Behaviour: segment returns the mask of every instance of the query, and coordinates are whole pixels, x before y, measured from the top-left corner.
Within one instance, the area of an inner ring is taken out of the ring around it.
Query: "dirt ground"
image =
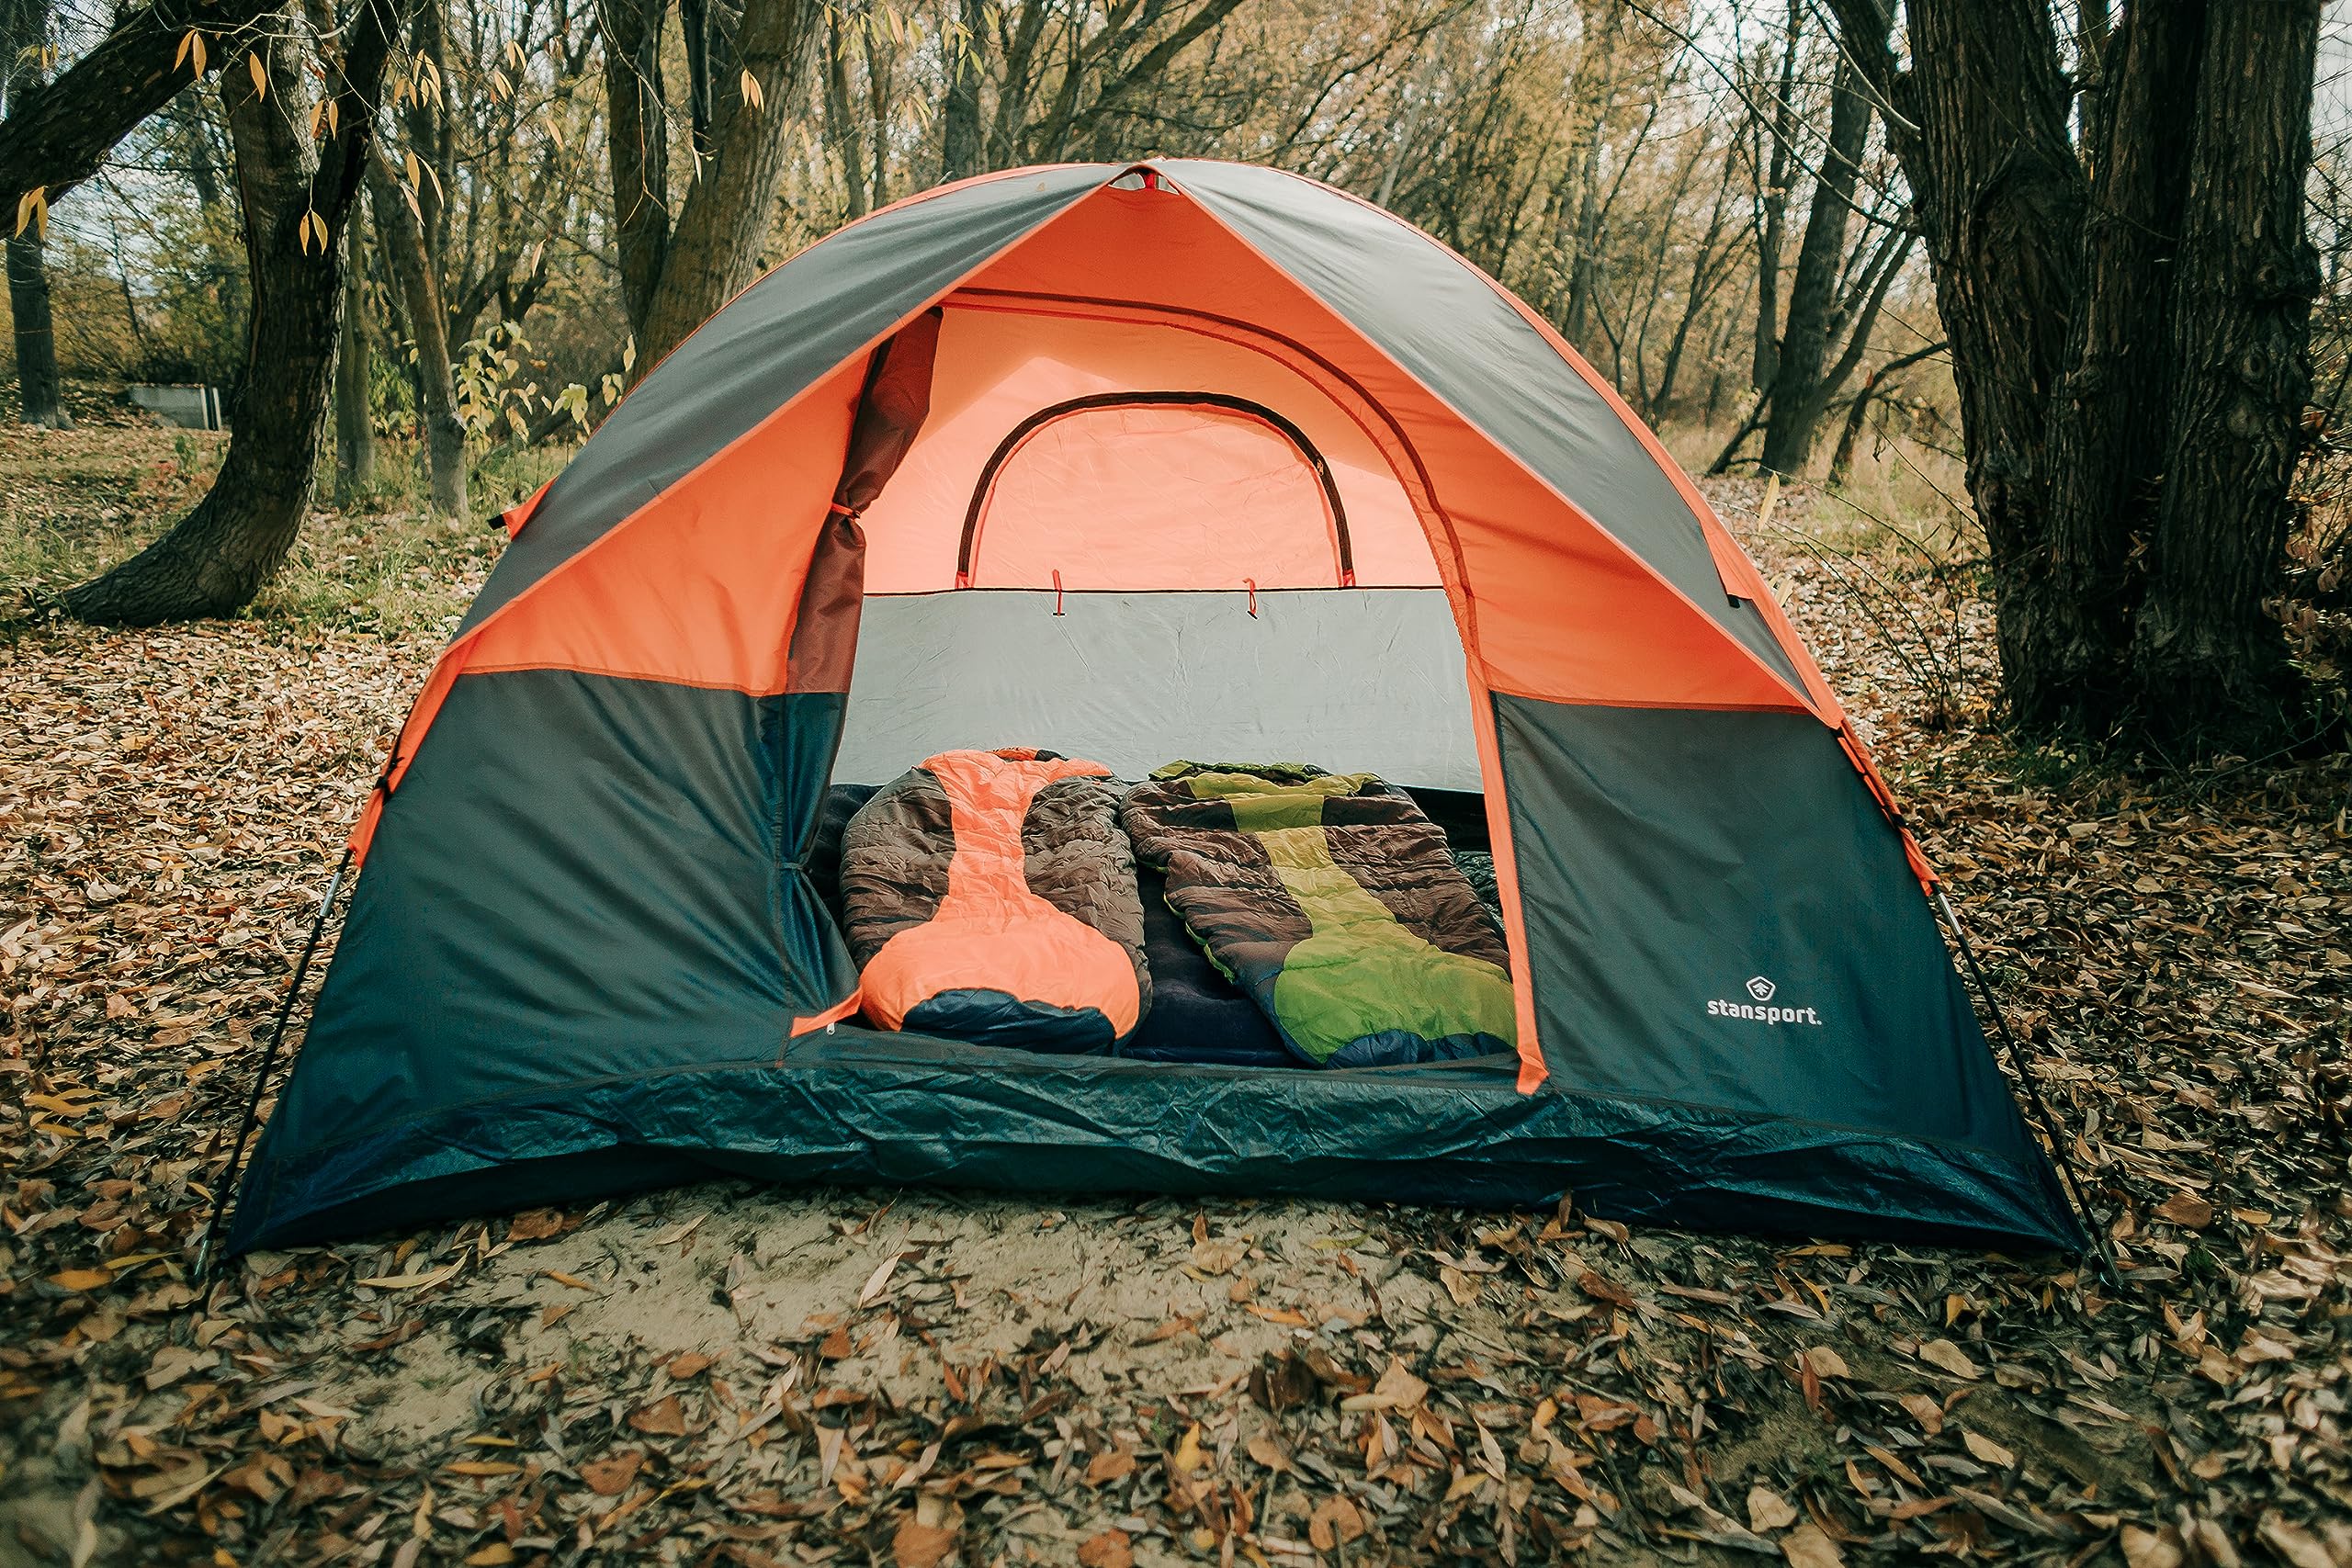
[[[0,1562],[300,1563],[1199,1563],[1912,1562],[1934,1555],[2022,1562],[2352,1568],[2350,1063],[2352,902],[2346,760],[2242,761],[2151,780],[2015,750],[1983,725],[1983,607],[1917,581],[1922,615],[1957,615],[1958,652],[1944,669],[1839,588],[1834,559],[1756,534],[1794,615],[1868,726],[1987,956],[2115,1253],[2115,1278],[2071,1259],[1635,1230],[1575,1210],[1509,1214],[1363,1205],[764,1189],[727,1181],[247,1258],[209,1288],[192,1279],[192,1247],[273,1009],[341,839],[436,642],[435,629],[282,604],[247,621],[144,634],[96,634],[10,604],[0,658]],[[8,529],[131,527],[166,512],[139,432],[39,436],[0,429],[0,519]],[[458,613],[490,552],[409,549],[400,594]],[[379,521],[321,522],[365,562]],[[1758,505],[1753,486],[1719,491],[1736,527]],[[1958,691],[1961,723],[1930,730],[1922,715]],[[1800,500],[1779,522],[1842,527]]]

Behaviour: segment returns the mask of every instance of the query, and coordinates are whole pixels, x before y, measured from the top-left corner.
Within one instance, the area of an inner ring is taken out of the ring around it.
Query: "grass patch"
[[[495,515],[537,490],[570,458],[571,448],[501,448],[475,457],[469,478],[474,514],[454,522],[435,517],[427,505],[424,453],[414,440],[379,438],[374,475],[349,504],[333,505],[331,457],[322,466],[317,502],[282,568],[241,617],[296,629],[362,630],[393,637],[440,632],[461,612],[505,544]],[[161,536],[204,497],[227,454],[228,434],[86,420],[68,432],[0,424],[0,619],[13,629],[54,614],[57,595],[128,558]]]

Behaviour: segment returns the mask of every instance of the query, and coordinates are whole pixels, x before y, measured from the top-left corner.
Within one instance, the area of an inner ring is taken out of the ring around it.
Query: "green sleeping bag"
[[[1384,1066],[1509,1053],[1516,1046],[1514,1003],[1503,936],[1450,856],[1445,838],[1408,795],[1370,774],[1335,775],[1305,764],[1172,762],[1125,795],[1120,811],[1139,861],[1165,873],[1168,903],[1216,964],[1255,1001],[1290,1050],[1310,1066]]]

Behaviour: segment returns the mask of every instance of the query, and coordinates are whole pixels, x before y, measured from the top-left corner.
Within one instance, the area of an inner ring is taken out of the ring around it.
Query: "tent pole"
[[[347,842],[324,894],[281,1001],[232,1145],[231,1158],[215,1190],[198,1249],[195,1273],[199,1281],[207,1279],[212,1248],[232,1189],[236,1186],[244,1148],[254,1129],[266,1085],[313,956],[322,938],[325,924],[354,854]]]
[[[1968,938],[1939,881],[1933,888],[1935,901],[1953,936],[1986,1010],[1991,1016],[2012,1068],[2022,1084],[2047,1139],[2065,1193],[2092,1244],[2094,1251],[2111,1286],[2120,1290],[2120,1280],[2102,1233],[2095,1225],[2066,1149],[2062,1126],[2044,1099]]]

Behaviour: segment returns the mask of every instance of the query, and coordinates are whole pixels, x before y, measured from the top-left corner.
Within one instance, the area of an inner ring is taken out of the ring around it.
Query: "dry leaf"
[[[1907,1393],[1900,1396],[1900,1404],[1930,1437],[1940,1434],[1945,1421],[1944,1411],[1939,1402],[1927,1395],[1918,1393]]]
[[[673,1393],[633,1410],[628,1417],[628,1425],[638,1432],[658,1436],[684,1436],[686,1429],[682,1405],[676,1394]]]
[[[1750,1529],[1759,1535],[1784,1529],[1796,1521],[1798,1516],[1794,1507],[1774,1492],[1760,1485],[1751,1486],[1747,1501]]]
[[[2324,1542],[2305,1529],[2274,1512],[2265,1514],[2257,1525],[2256,1535],[2291,1568],[2342,1568],[2352,1557],[2339,1559]],[[2352,1538],[2346,1538],[2346,1545],[2352,1545]]]
[[[2186,1228],[2201,1229],[2211,1223],[2215,1213],[2213,1204],[2186,1190],[2176,1192],[2154,1211],[2154,1217]]]
[[[894,1253],[883,1260],[873,1271],[861,1290],[856,1302],[860,1308],[870,1306],[887,1292],[890,1279],[899,1261],[899,1256]]]
[[[1085,1472],[1085,1480],[1090,1486],[1101,1486],[1109,1482],[1122,1479],[1134,1472],[1136,1462],[1133,1451],[1123,1449],[1114,1449],[1097,1453],[1091,1461]]]
[[[1819,1378],[1850,1380],[1851,1374],[1841,1355],[1835,1349],[1826,1346],[1809,1348],[1803,1352],[1806,1366]]]
[[[956,1546],[958,1531],[944,1526],[924,1524],[910,1513],[901,1522],[892,1537],[892,1546],[897,1568],[934,1568],[944,1561]]]
[[[2151,1531],[2140,1527],[2127,1524],[2120,1532],[2120,1546],[2127,1568],[2182,1568],[2186,1554],[2177,1533],[2169,1526],[2159,1531]]]
[[[1971,1429],[1962,1428],[1962,1441],[1970,1454],[1981,1462],[1997,1469],[2008,1469],[2016,1464],[2017,1457],[2013,1451],[1995,1441]]]
[[[1130,1537],[1125,1531],[1113,1529],[1104,1530],[1084,1541],[1078,1549],[1077,1560],[1082,1568],[1131,1568],[1135,1562]]]
[[[1267,1469],[1279,1472],[1288,1472],[1294,1468],[1290,1455],[1278,1438],[1269,1431],[1261,1431],[1249,1438],[1245,1450],[1253,1461]]]
[[[1360,1512],[1349,1499],[1336,1495],[1328,1496],[1314,1508],[1309,1519],[1309,1540],[1318,1550],[1327,1551],[1361,1538],[1368,1529]]]
[[[1956,1377],[1966,1380],[1975,1380],[1983,1377],[1982,1368],[1953,1342],[1944,1338],[1935,1338],[1919,1346],[1918,1358]]]
[[[644,1463],[645,1456],[642,1451],[632,1450],[579,1464],[577,1468],[580,1477],[591,1491],[601,1496],[616,1496],[629,1486]]]
[[[1841,1568],[1844,1561],[1839,1547],[1816,1525],[1808,1520],[1781,1538],[1780,1544],[1783,1555],[1792,1568]]]

